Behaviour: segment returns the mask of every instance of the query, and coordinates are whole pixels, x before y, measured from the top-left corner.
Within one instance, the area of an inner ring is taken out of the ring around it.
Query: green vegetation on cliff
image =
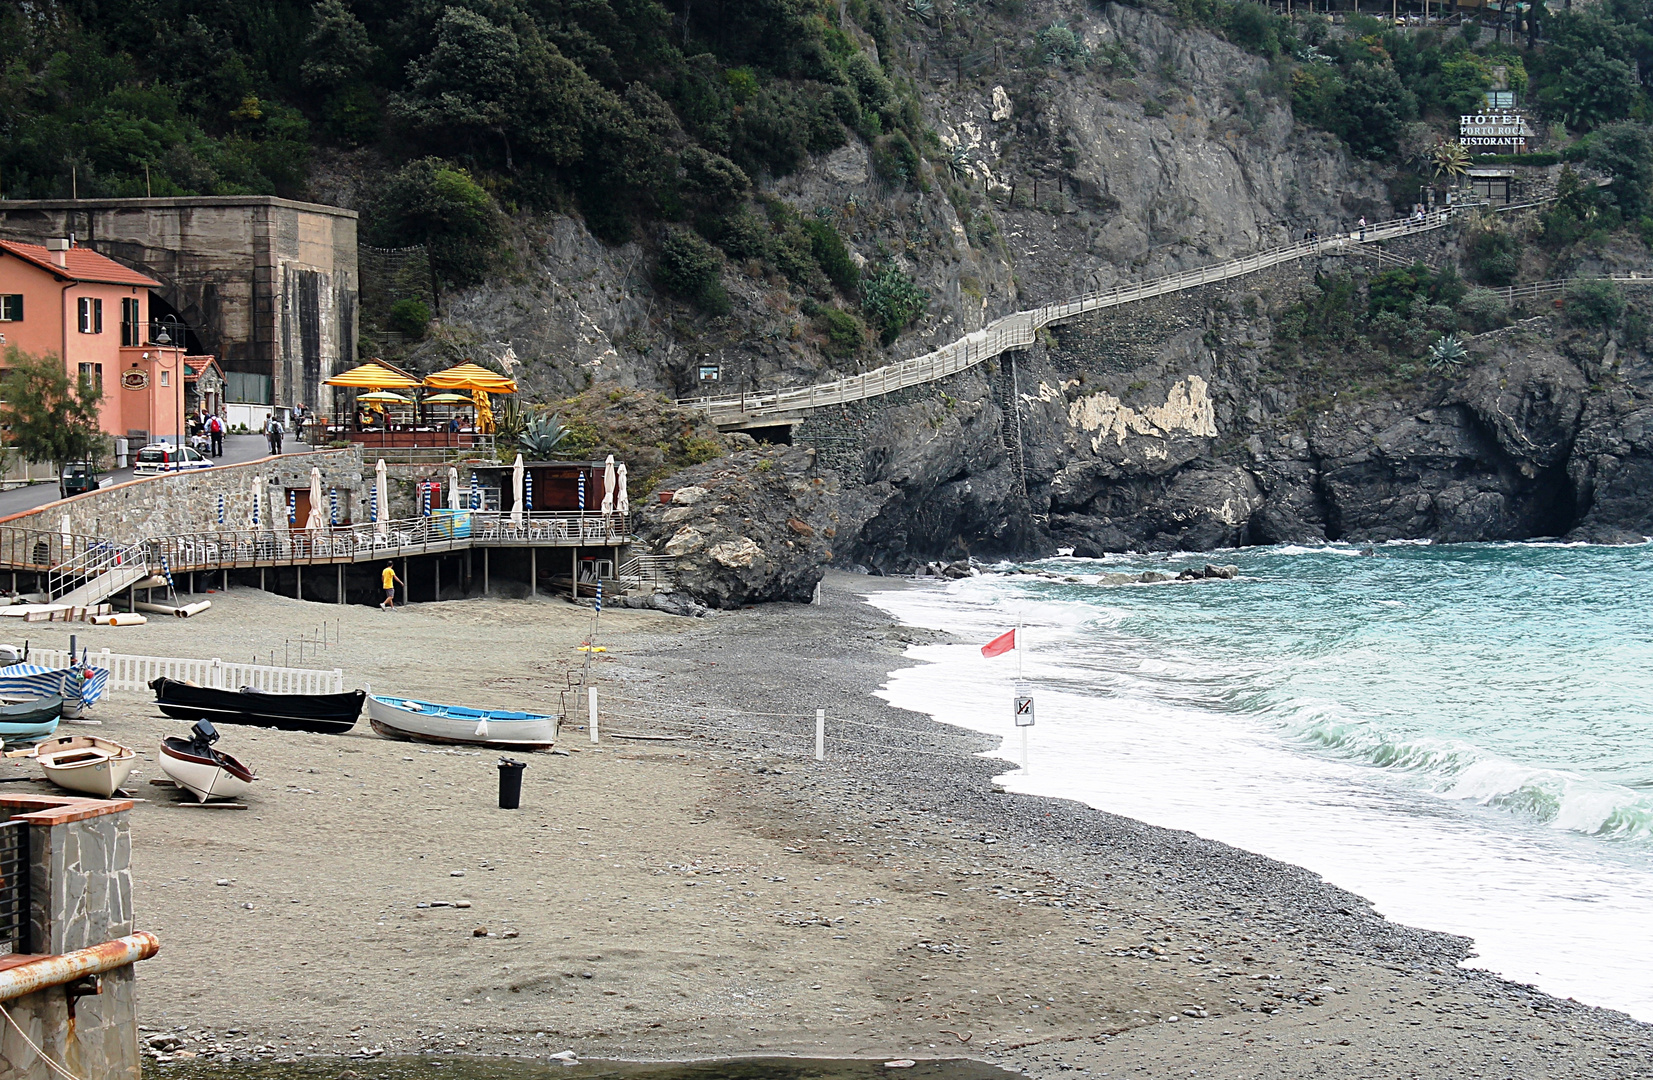
[[[820,0],[726,0],[715,10],[648,0],[468,0],[462,3],[302,0],[98,4],[91,0],[50,0],[0,10],[0,191],[12,198],[258,193],[302,195],[315,147],[374,147],[394,166],[435,156],[506,205],[579,209],[599,236],[622,239],[644,219],[683,220],[728,208],[756,173],[783,174],[856,135],[872,140],[919,136],[917,99],[862,50],[861,41],[886,32],[880,11],[854,0],[841,23],[838,5]],[[377,229],[381,242],[433,239],[427,220],[416,213]]]

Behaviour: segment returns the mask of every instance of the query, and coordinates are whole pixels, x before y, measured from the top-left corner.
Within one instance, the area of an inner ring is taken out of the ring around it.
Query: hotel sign
[[[1487,148],[1484,152],[1495,152],[1500,149],[1515,153],[1525,152],[1528,140],[1533,134],[1524,116],[1514,113],[1496,113],[1490,114],[1460,115],[1460,143],[1465,147]]]

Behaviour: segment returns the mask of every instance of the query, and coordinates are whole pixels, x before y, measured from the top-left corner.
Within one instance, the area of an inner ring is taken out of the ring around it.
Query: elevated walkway
[[[61,603],[95,603],[164,568],[174,574],[229,569],[348,564],[476,549],[622,547],[632,544],[628,514],[536,512],[515,519],[508,513],[475,511],[456,517],[426,517],[307,530],[297,529],[223,529],[200,533],[153,537],[119,548],[102,538],[0,525],[0,569],[46,574],[49,593]]]
[[[1446,227],[1459,210],[1455,208],[1423,216],[1380,223],[1355,233],[1285,245],[1240,258],[1103,291],[1087,293],[1067,301],[1011,314],[932,352],[832,382],[756,394],[678,399],[678,405],[703,411],[720,429],[733,430],[797,423],[815,408],[864,400],[948,377],[1006,352],[1031,346],[1040,328],[1085,314],[1228,280],[1306,258],[1348,254],[1365,246]]]

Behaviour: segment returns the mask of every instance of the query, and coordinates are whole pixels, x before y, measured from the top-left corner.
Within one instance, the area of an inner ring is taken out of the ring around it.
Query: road
[[[56,500],[59,496],[57,485],[52,483],[42,483],[0,492],[0,518],[25,511]],[[268,452],[266,439],[260,434],[237,435],[229,434],[224,437],[224,454],[216,460],[219,465],[239,464],[267,456]],[[130,467],[106,473],[105,486],[111,486],[134,478]],[[311,449],[308,445],[296,442],[289,438],[284,445],[284,453],[301,453]]]

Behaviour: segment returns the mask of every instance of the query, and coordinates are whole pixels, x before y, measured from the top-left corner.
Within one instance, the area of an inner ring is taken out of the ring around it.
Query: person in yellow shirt
[[[384,601],[380,605],[382,609],[389,610],[394,609],[395,589],[396,585],[401,584],[405,589],[406,583],[396,574],[392,562],[387,562],[381,574],[385,597]]]

